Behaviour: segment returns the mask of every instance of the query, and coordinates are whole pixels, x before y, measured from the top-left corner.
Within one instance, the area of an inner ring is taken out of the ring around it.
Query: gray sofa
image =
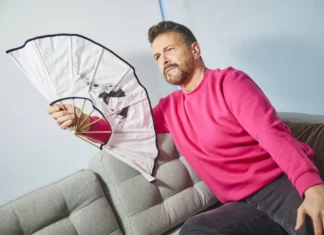
[[[177,234],[183,222],[192,215],[221,205],[215,197],[195,173],[183,157],[177,150],[169,134],[158,134],[158,141],[159,155],[155,166],[154,175],[157,181],[150,183],[143,178],[139,173],[113,157],[102,151],[94,155],[89,164],[89,169],[79,171],[55,183],[26,195],[0,207],[0,235],[78,235],[118,235],[122,234],[133,235],[144,235]],[[316,154],[316,162],[320,170],[324,169],[324,116],[309,115],[305,114],[280,113],[281,118],[287,123],[296,138],[312,146]]]

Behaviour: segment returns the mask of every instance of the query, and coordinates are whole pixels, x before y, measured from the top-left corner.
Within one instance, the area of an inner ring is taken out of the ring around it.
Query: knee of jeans
[[[222,235],[214,230],[210,232],[208,228],[206,228],[206,227],[199,218],[200,217],[194,216],[185,221],[185,222],[181,228],[179,234],[177,235],[207,235],[211,234],[216,235]]]

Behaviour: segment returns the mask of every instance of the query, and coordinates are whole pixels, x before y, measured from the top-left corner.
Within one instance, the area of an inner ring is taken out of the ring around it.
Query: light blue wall
[[[284,0],[273,0],[269,1],[249,0],[242,1],[238,0],[225,1],[221,0],[165,0],[169,19],[187,25],[196,35],[202,49],[202,55],[208,67],[212,68],[232,66],[245,71],[259,84],[278,111],[285,111],[302,112],[318,114],[324,114],[324,77],[323,73],[324,65],[324,1],[320,0]]]

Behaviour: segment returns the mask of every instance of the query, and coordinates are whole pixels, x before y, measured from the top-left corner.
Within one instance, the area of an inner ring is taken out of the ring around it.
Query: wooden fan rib
[[[80,122],[81,117],[82,115],[86,100],[84,99],[80,114],[80,117],[78,117],[77,126],[76,125],[76,130],[78,130]]]
[[[81,131],[85,128],[100,121],[104,119],[103,118],[99,118],[101,119],[98,119],[84,126],[80,129],[77,131]]]
[[[104,134],[111,133],[111,131],[77,131],[76,134]]]
[[[79,126],[79,128],[80,126],[82,130],[83,127],[81,127],[82,125],[85,121],[95,110],[94,108],[88,115],[84,118]]]
[[[79,135],[74,135],[86,142],[90,144],[99,149],[101,148],[90,141]]]
[[[104,143],[100,141],[95,139],[88,136],[84,138],[89,139],[94,142],[97,143],[104,145],[106,143]],[[78,135],[83,137],[85,136],[82,135]]]

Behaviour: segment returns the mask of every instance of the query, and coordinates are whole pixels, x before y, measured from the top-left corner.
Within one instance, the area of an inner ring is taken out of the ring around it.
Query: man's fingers
[[[69,116],[71,114],[67,111],[58,111],[60,112],[56,112],[52,113],[52,117],[55,119],[66,116]]]
[[[323,226],[322,221],[320,215],[317,215],[312,217],[314,227],[314,231],[315,235],[323,235]]]
[[[61,104],[57,103],[48,108],[48,114],[49,114],[56,120],[58,125],[63,129],[65,129],[69,127],[74,124],[76,117],[76,116],[80,116],[80,112],[78,108],[76,107],[74,107],[74,112],[73,110],[73,106],[69,104]]]
[[[64,129],[65,129],[71,126],[72,124],[72,120],[68,120],[66,121],[61,124],[60,125],[61,128]]]
[[[59,111],[61,109],[57,106],[50,106],[47,111],[49,113],[47,114],[52,114]]]
[[[75,118],[76,117],[72,114],[70,115],[65,115],[60,117],[56,119],[58,124],[61,126],[63,124],[67,121],[71,121],[68,123],[72,124],[72,123]]]
[[[299,230],[303,225],[306,217],[306,213],[304,209],[301,206],[297,211],[297,217],[295,230]]]
[[[73,111],[73,106],[69,104],[64,104],[64,106],[61,104],[54,104],[54,105],[49,107],[47,111],[49,115],[50,114],[51,114],[61,111],[65,111],[67,113],[74,113],[78,114],[80,113],[80,109],[78,107],[74,106],[74,110]]]
[[[56,120],[58,125],[63,129],[65,129],[69,127],[74,124],[76,116],[72,113],[74,112],[70,112],[70,108],[72,110],[72,105],[60,104],[54,104],[54,105],[48,108],[48,113]]]

